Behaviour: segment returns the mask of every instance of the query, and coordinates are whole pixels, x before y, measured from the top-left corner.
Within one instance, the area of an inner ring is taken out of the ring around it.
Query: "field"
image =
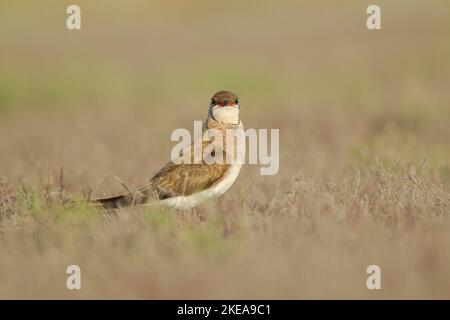
[[[82,30],[68,31],[65,26],[67,1],[0,2],[0,298],[87,299],[95,298],[144,299],[377,299],[450,299],[450,4],[446,1],[424,1],[414,0],[377,1],[382,11],[382,30],[370,31],[365,27],[366,9],[372,1],[346,1],[344,6],[335,1],[192,1],[76,1],[82,11]],[[88,205],[83,199],[115,194],[124,191],[116,176],[129,186],[141,185],[169,160],[171,147],[170,134],[175,128],[193,129],[193,121],[205,119],[211,95],[222,88],[239,94],[243,122],[247,128],[280,128],[280,172],[275,176],[260,176],[258,165],[246,165],[232,188],[221,197],[191,211],[133,208],[110,215]],[[66,289],[66,267],[73,264],[81,266],[82,290]],[[380,265],[382,290],[367,290],[367,266]],[[68,199],[79,200],[76,205],[63,204]]]

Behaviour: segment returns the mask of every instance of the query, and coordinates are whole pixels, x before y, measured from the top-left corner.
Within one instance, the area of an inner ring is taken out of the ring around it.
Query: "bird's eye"
[[[211,104],[214,105],[216,104],[215,98],[214,100],[212,97],[211,102]]]
[[[234,103],[237,104],[239,103],[238,99],[235,99]]]

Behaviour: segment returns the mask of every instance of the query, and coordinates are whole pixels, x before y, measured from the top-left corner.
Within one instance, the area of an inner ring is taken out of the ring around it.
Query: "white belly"
[[[227,172],[222,180],[218,183],[208,189],[193,194],[188,196],[179,196],[163,200],[157,203],[180,209],[189,209],[194,207],[200,203],[204,201],[221,195],[228,190],[235,181],[239,174],[242,164],[233,164]]]

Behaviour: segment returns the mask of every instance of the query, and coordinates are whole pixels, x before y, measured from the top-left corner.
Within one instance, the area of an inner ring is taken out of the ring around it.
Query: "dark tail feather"
[[[133,198],[129,195],[122,195],[113,197],[94,200],[94,203],[97,203],[101,205],[106,209],[115,209],[127,207],[132,205]]]
[[[146,196],[142,194],[138,195],[127,194],[125,195],[121,195],[113,197],[94,200],[95,203],[99,203],[101,205],[106,209],[116,209],[123,208],[135,205],[139,205],[145,203],[147,199],[147,197]]]

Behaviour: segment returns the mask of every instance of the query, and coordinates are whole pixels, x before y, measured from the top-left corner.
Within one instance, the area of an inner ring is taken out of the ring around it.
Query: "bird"
[[[111,197],[93,200],[93,202],[107,210],[125,208],[125,207],[158,204],[178,209],[191,209],[205,201],[219,196],[226,192],[235,182],[240,172],[243,163],[238,161],[211,163],[211,157],[216,156],[216,152],[221,153],[222,159],[226,159],[227,154],[231,153],[225,139],[218,148],[212,148],[211,152],[204,155],[199,162],[189,163],[185,161],[179,163],[172,160],[165,165],[144,185],[132,192]],[[203,148],[214,140],[204,133],[209,130],[218,130],[225,138],[227,130],[235,131],[245,129],[240,117],[240,107],[237,95],[227,90],[222,90],[215,93],[210,100],[207,117],[202,126],[202,136],[198,138],[180,155],[180,159],[194,159],[196,150],[193,145],[200,142]],[[233,140],[232,147],[238,149],[243,147],[242,143],[238,143]]]

